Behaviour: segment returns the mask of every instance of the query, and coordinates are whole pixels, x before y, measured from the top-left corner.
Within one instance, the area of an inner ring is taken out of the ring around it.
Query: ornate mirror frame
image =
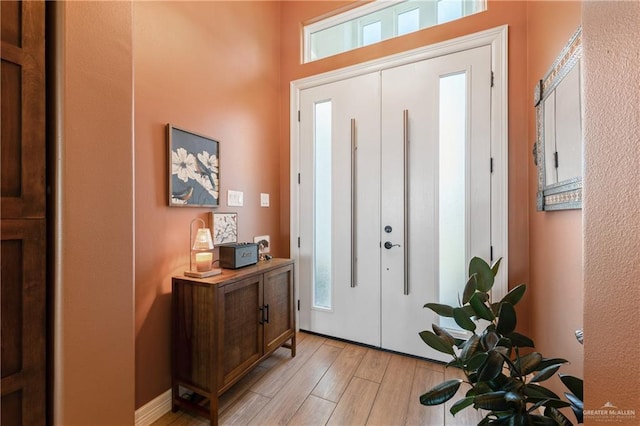
[[[553,152],[544,152],[549,150],[545,150],[545,132],[555,132],[555,116],[553,119],[554,129],[545,129],[545,100],[554,95],[558,86],[563,80],[576,66],[580,66],[582,55],[581,32],[581,26],[573,35],[544,77],[535,88],[534,95],[534,105],[536,109],[536,141],[533,152],[535,162],[537,166],[538,176],[537,211],[545,211],[582,208],[582,175],[574,176],[547,185],[547,173],[546,166],[550,161],[555,163],[556,171],[558,167],[558,156],[557,149]],[[579,150],[580,154],[579,163],[581,169],[582,161],[582,147],[583,143],[582,130],[582,114],[580,110],[579,115]],[[577,93],[578,102],[581,102],[581,93]],[[557,139],[555,143],[561,143]]]

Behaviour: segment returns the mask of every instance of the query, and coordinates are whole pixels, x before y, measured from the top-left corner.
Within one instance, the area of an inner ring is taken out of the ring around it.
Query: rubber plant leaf
[[[545,368],[551,365],[560,365],[568,363],[568,360],[560,358],[543,358],[537,368],[540,370]],[[560,374],[560,378],[564,377],[562,376],[564,375]]]
[[[420,396],[420,404],[430,406],[442,404],[452,398],[457,392],[463,380],[461,379],[454,379],[443,382],[427,392]]]
[[[505,399],[506,392],[502,391],[492,392],[476,396],[474,400],[474,407],[477,409],[481,409],[493,411],[505,411],[510,408],[508,403]]]
[[[479,336],[474,334],[467,340],[463,346],[461,351],[460,358],[464,361],[468,360],[477,350],[479,346],[480,342]]]
[[[424,308],[428,308],[435,312],[437,314],[443,317],[453,317],[453,307],[447,305],[435,303],[428,303],[423,306]]]
[[[462,328],[469,331],[475,331],[477,325],[472,321],[463,308],[453,308],[453,317],[456,323]]]
[[[504,363],[504,359],[502,355],[498,352],[494,350],[490,350],[488,354],[487,360],[482,368],[479,372],[478,381],[489,381],[494,379],[502,372],[502,368]]]
[[[544,413],[545,416],[550,418],[554,420],[558,425],[565,426],[572,426],[572,422],[557,409],[553,407],[546,407]]]
[[[488,321],[492,321],[496,318],[491,311],[481,300],[478,296],[483,293],[476,293],[470,298],[469,303],[473,309],[476,316],[480,318],[484,319]]]
[[[482,259],[478,257],[471,258],[469,265],[469,276],[476,274],[477,286],[477,290],[486,293],[490,291],[494,283],[494,275],[491,269],[487,263]]]
[[[474,401],[475,396],[470,396],[459,400],[452,405],[450,409],[450,412],[453,416],[465,408],[466,408],[472,405]]]
[[[500,311],[498,317],[497,329],[497,333],[505,336],[513,332],[517,324],[516,313],[514,308],[512,304],[508,303],[501,303]]]
[[[525,376],[537,370],[538,366],[542,359],[542,355],[537,352],[533,352],[528,354],[521,357],[515,362],[516,372],[518,376]]]
[[[526,291],[526,284],[520,284],[512,289],[502,298],[501,302],[507,302],[515,306],[521,299]]]
[[[539,382],[544,381],[550,378],[557,372],[560,367],[560,365],[552,365],[543,369],[536,374],[531,378],[530,382]]]
[[[470,276],[466,284],[464,289],[463,294],[462,304],[467,304],[476,291],[477,289],[477,281],[476,276],[475,274]]]
[[[528,347],[532,348],[535,347],[533,342],[530,338],[526,336],[516,332],[511,332],[507,337],[510,339],[513,346],[522,347]]]
[[[446,354],[454,355],[454,351],[452,345],[432,332],[428,330],[426,330],[419,333],[420,336],[425,343],[433,349]]]
[[[491,267],[491,270],[495,278],[496,275],[497,276],[502,259],[503,258],[499,258]]]
[[[573,376],[560,374],[559,376],[564,385],[577,397],[583,402],[583,380]]]
[[[451,344],[451,346],[455,346],[457,343],[455,338],[443,328],[435,324],[432,324],[432,328],[434,332],[437,336]]]

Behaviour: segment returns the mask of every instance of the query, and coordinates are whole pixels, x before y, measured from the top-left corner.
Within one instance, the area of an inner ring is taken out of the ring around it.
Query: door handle
[[[389,241],[386,241],[384,244],[384,246],[386,249],[390,249],[394,247],[402,247],[398,244],[394,244]]]

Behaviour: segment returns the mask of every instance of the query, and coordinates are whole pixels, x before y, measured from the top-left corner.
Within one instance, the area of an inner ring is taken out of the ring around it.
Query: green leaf
[[[563,426],[572,426],[572,422],[557,409],[553,407],[546,407],[544,413],[545,416],[550,418],[554,420],[558,425]]]
[[[476,275],[471,275],[468,280],[466,284],[463,292],[463,296],[462,303],[465,304],[469,303],[470,298],[472,297],[475,292],[477,288],[477,284]]]
[[[535,348],[534,343],[530,338],[526,336],[516,332],[511,332],[507,337],[510,339],[513,346],[522,347],[526,347]]]
[[[507,335],[513,332],[516,326],[517,322],[516,317],[516,313],[514,307],[510,303],[506,302],[505,303],[501,303],[497,326],[497,333],[503,335]]]
[[[452,307],[448,305],[433,303],[428,303],[423,306],[424,308],[428,308],[435,312],[437,314],[444,317],[453,317],[453,307]]]
[[[453,317],[456,323],[462,328],[469,331],[475,331],[476,325],[469,317],[465,311],[461,308],[453,308]]]
[[[562,365],[568,363],[568,360],[560,358],[542,358],[541,362],[540,363],[537,368],[540,370],[545,368],[551,365]],[[562,375],[559,376],[562,377]]]
[[[493,314],[489,308],[482,302],[478,296],[484,293],[476,293],[470,298],[469,303],[473,309],[476,316],[489,321],[493,321],[495,318]]]
[[[437,336],[454,346],[456,345],[456,339],[449,333],[443,328],[435,324],[432,324],[433,331],[434,331]]]
[[[573,376],[560,374],[559,376],[561,380],[568,389],[577,397],[583,402],[583,381],[578,378]]]
[[[508,292],[503,298],[500,303],[507,302],[515,306],[522,298],[526,291],[526,284],[520,284]]]
[[[476,396],[474,400],[474,407],[477,409],[481,409],[493,411],[502,411],[510,409],[509,405],[505,399],[506,392],[498,391],[484,394]]]
[[[531,378],[530,382],[539,382],[544,381],[548,379],[554,375],[558,370],[560,367],[560,365],[552,365],[543,369]]]
[[[542,386],[534,384],[528,384],[524,386],[524,394],[528,396],[531,399],[555,399],[559,400],[558,395],[546,388]]]
[[[493,272],[487,263],[482,259],[478,257],[475,257],[471,259],[469,266],[469,276],[476,274],[477,286],[477,290],[486,293],[490,291],[494,283],[494,276]]]
[[[442,383],[420,396],[420,404],[429,406],[442,404],[452,398],[458,390],[463,380],[459,379],[453,379]]]
[[[495,278],[496,275],[497,276],[502,259],[503,258],[499,258],[491,267],[491,270]]]
[[[424,342],[432,348],[440,352],[452,355],[455,353],[451,344],[443,339],[439,337],[432,332],[427,330],[418,333]]]
[[[480,337],[474,334],[466,341],[461,350],[460,358],[464,361],[468,360],[477,350],[480,343]]]
[[[486,351],[487,350],[488,351],[494,348],[497,344],[500,338],[499,337],[495,332],[485,330],[485,331],[482,336],[481,340],[483,345]]]
[[[564,394],[567,398],[571,404],[573,406],[579,408],[581,411],[584,407],[583,401],[576,396],[570,393],[565,392]]]
[[[516,371],[516,375],[521,376],[525,376],[531,373],[536,370],[542,359],[542,355],[537,352],[533,352],[519,358],[515,363]]]
[[[476,397],[470,396],[459,400],[451,406],[450,411],[450,412],[453,416],[465,408],[473,404],[474,398]]]
[[[471,357],[465,365],[466,366],[466,370],[470,371],[474,371],[481,367],[485,362],[488,357],[488,353],[484,352],[478,352]]]
[[[502,372],[502,368],[504,363],[504,357],[498,352],[494,350],[488,352],[488,356],[486,361],[483,367],[479,372],[478,381],[489,381],[494,379]]]

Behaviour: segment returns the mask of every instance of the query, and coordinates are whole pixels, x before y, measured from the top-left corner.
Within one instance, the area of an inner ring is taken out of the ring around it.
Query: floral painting
[[[167,128],[168,137],[170,170],[169,187],[169,206],[180,206],[215,207],[219,205],[219,143],[213,139],[177,128],[168,123]]]

